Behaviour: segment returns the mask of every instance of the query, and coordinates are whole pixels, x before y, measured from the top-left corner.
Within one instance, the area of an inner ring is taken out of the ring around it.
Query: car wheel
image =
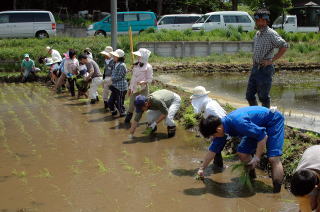
[[[95,31],[95,36],[106,36],[106,33],[103,31],[97,31],[96,33]]]
[[[38,38],[41,39],[45,38],[49,38],[49,36],[47,32],[43,31],[39,32],[36,34],[37,39]]]

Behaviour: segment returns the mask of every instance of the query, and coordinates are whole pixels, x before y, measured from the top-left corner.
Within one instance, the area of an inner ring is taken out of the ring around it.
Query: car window
[[[207,19],[209,16],[210,15],[204,15],[202,16],[198,19],[196,23],[204,23]]]
[[[220,15],[214,15],[210,16],[208,20],[205,22],[220,22]]]
[[[174,24],[174,21],[175,17],[164,17],[160,22],[159,24],[161,25],[166,24]]]
[[[235,16],[237,17],[238,24],[239,23],[251,23],[251,21],[248,16],[244,15]]]
[[[237,17],[234,15],[225,15],[223,16],[224,18],[224,22],[227,23],[237,23]]]
[[[148,20],[152,19],[151,15],[149,14],[145,14],[141,13],[143,14],[139,14],[139,19],[140,21],[144,20]]]
[[[137,14],[125,14],[124,16],[124,20],[125,22],[132,21],[138,21],[138,19]]]
[[[11,13],[9,19],[10,23],[17,23],[28,22],[32,22],[34,21],[34,17],[32,13]]]
[[[193,16],[189,17],[189,23],[194,23],[201,17],[197,16]]]
[[[287,19],[287,23],[291,24],[295,24],[295,18],[294,17],[290,17]]]
[[[34,21],[37,22],[50,22],[51,20],[49,14],[50,13],[34,13]]]
[[[7,14],[0,14],[0,23],[9,23],[9,15]]]
[[[189,17],[180,16],[176,16],[178,17],[175,17],[175,24],[183,24],[192,23],[192,21],[191,23]]]
[[[124,20],[124,14],[117,14],[117,22],[123,22]],[[110,17],[110,21],[111,23],[111,19]]]

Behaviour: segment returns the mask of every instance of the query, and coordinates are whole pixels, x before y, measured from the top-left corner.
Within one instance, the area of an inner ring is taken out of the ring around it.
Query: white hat
[[[119,58],[126,56],[125,55],[124,51],[120,49],[115,50],[117,51],[111,52],[110,53],[110,54]]]
[[[148,58],[150,57],[151,51],[145,48],[141,48],[137,51],[132,53],[135,55],[141,57],[141,62],[146,63],[148,62]]]
[[[110,46],[106,46],[104,50],[105,51],[100,52],[100,54],[106,55],[110,57],[112,55],[110,54],[113,50],[114,49]]]
[[[46,49],[48,51],[50,51],[52,48],[49,46],[47,46]]]
[[[189,98],[192,99],[193,99],[201,97],[206,95],[210,93],[210,91],[206,91],[206,89],[202,86],[198,86],[194,88],[193,87],[192,93],[193,91],[193,95]]]

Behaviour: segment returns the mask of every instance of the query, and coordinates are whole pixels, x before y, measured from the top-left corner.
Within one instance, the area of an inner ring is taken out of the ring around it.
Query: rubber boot
[[[223,168],[223,161],[222,154],[220,153],[216,153],[213,164],[214,164],[213,169],[214,167]]]
[[[90,104],[95,104],[96,103],[96,99],[91,99],[90,102]]]
[[[257,100],[255,99],[253,100],[247,100],[250,106],[257,106],[258,104]]]
[[[280,193],[281,189],[281,186],[282,184],[278,182],[274,181],[273,182],[273,193]]]
[[[257,178],[256,174],[255,169],[250,169],[249,172],[249,176],[251,180],[256,179]]]
[[[99,97],[97,95],[96,97],[96,101],[99,101]]]
[[[168,134],[168,138],[174,137],[175,135],[176,130],[176,126],[168,126],[167,128]]]
[[[125,119],[125,123],[130,123],[131,120],[133,116],[133,113],[128,112]]]

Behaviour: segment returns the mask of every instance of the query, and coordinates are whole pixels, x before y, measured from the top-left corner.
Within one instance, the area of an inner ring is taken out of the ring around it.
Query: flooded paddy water
[[[308,72],[303,72],[282,71],[275,73],[273,79],[273,83],[270,95],[271,95],[271,105],[276,107],[285,114],[287,124],[294,127],[320,132],[320,71]],[[248,105],[245,97],[249,73],[210,73],[206,74],[196,73],[181,73],[179,74],[157,74],[156,79],[168,84],[177,86],[189,90],[198,85],[204,86],[207,90],[211,91],[210,95],[222,103],[228,103],[237,107],[246,106]]]
[[[254,192],[249,191],[241,186],[237,174],[231,174],[231,167],[227,168],[221,173],[214,174],[210,172],[204,182],[195,180],[194,175],[205,152],[199,143],[203,141],[192,133],[186,131],[179,127],[175,138],[166,139],[166,130],[161,124],[155,137],[145,137],[142,133],[144,127],[141,127],[133,140],[128,140],[128,132],[123,119],[113,119],[110,114],[102,112],[103,103],[91,105],[84,101],[74,100],[67,94],[56,95],[48,88],[41,84],[0,84],[0,212],[94,212],[117,211],[224,211],[228,212],[281,211],[297,211],[297,206],[292,197],[284,188],[280,194],[271,194],[271,181],[265,174],[260,172],[255,184]],[[228,161],[227,167],[234,162]]]

